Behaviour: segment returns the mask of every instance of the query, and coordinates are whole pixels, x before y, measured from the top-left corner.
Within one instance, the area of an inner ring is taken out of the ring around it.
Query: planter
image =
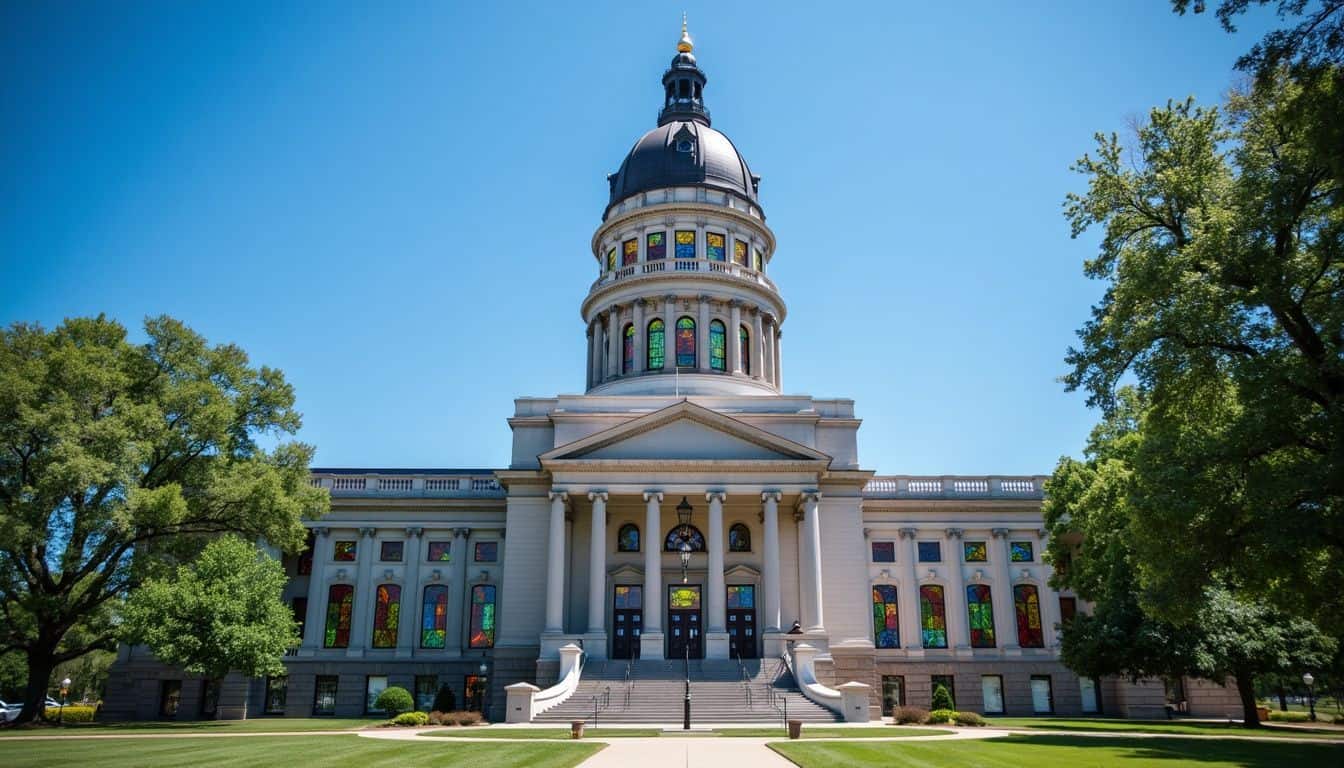
[[[571,721],[571,738],[576,740],[582,738],[585,724],[585,721],[579,720]]]
[[[802,720],[788,720],[788,731],[789,739],[796,740],[800,738],[801,734],[802,724]]]

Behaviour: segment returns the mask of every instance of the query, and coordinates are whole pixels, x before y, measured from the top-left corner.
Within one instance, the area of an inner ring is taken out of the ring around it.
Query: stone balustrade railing
[[[372,470],[367,472],[335,471],[316,469],[311,472],[310,482],[313,486],[327,488],[335,497],[368,496],[391,497],[474,497],[503,498],[506,493],[492,473],[456,473],[449,475],[425,472],[421,473],[400,473],[393,475]]]
[[[631,264],[603,274],[590,287],[590,292],[609,283],[634,277],[642,277],[667,273],[715,273],[758,284],[777,292],[777,287],[764,273],[733,262],[704,259],[662,259]]]
[[[925,499],[951,498],[964,499],[970,498],[1038,500],[1043,498],[1043,486],[1047,476],[879,476],[871,478],[863,490],[864,498]]]

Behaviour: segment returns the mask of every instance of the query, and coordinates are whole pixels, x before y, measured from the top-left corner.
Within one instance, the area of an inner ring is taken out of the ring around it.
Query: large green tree
[[[55,665],[115,643],[114,608],[141,582],[195,556],[210,537],[229,532],[295,552],[303,546],[303,517],[323,515],[329,504],[326,492],[308,484],[311,447],[283,439],[301,426],[292,388],[277,369],[251,366],[244,351],[233,345],[212,346],[178,321],[163,316],[145,321],[145,343],[131,343],[122,325],[102,317],[69,319],[51,332],[30,324],[15,324],[0,335],[0,652],[19,650],[26,656],[28,676],[22,722],[35,718]]]

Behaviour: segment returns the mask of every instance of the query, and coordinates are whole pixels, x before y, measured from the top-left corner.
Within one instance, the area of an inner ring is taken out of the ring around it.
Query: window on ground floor
[[[994,714],[1001,714],[1005,713],[1003,697],[1003,684],[1001,675],[985,675],[981,676],[983,703],[983,714],[987,715]]]
[[[432,710],[438,687],[438,677],[434,675],[416,675],[414,685],[414,693],[417,710],[428,712]]]
[[[162,680],[160,689],[159,716],[166,718],[173,718],[177,717],[181,696],[181,680]]]
[[[953,708],[955,708],[956,700],[956,695],[954,683],[954,677],[951,675],[931,675],[930,697],[940,685],[946,689],[953,702]]]
[[[1083,713],[1088,714],[1100,713],[1100,709],[1097,686],[1094,678],[1083,677],[1079,679],[1081,698],[1081,708]]]
[[[366,713],[381,713],[384,711],[376,705],[378,697],[388,686],[388,680],[387,676],[371,676],[367,676],[366,691]]]
[[[264,714],[283,714],[285,710],[288,676],[273,676],[267,678],[264,705]]]
[[[484,712],[486,694],[488,690],[488,677],[481,675],[470,675],[465,677],[464,694],[464,709],[471,711]]]
[[[208,678],[202,681],[202,689],[200,705],[200,714],[203,719],[212,719],[216,718],[220,688],[220,680]]]
[[[905,685],[903,676],[889,675],[882,675],[882,712],[884,716],[892,716],[896,707],[905,706]]]
[[[1038,675],[1031,677],[1030,681],[1033,712],[1040,714],[1051,714],[1054,710],[1051,677]]]
[[[334,715],[336,711],[336,701],[338,686],[338,677],[333,675],[318,675],[316,679],[313,712],[314,716],[327,716]]]

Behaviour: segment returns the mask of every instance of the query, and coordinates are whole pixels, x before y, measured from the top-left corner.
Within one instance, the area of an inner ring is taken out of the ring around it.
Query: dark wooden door
[[[734,585],[727,587],[726,603],[727,607],[726,616],[730,647],[730,658],[757,658],[757,637],[755,617],[754,585]]]
[[[703,658],[703,635],[701,621],[701,591],[698,585],[677,585],[668,587],[668,659],[697,658]]]
[[[642,633],[642,587],[637,585],[624,586],[619,585],[614,588],[613,597],[613,624],[611,657],[617,659],[639,659],[640,637]]]

